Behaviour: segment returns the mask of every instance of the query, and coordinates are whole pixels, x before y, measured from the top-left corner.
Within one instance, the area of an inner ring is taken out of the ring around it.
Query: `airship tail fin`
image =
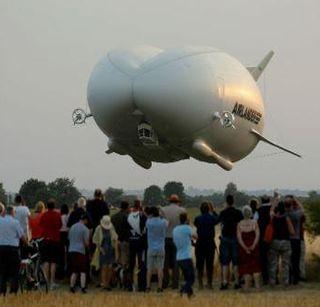
[[[259,140],[269,144],[284,151],[289,153],[300,158],[302,157],[301,155],[294,152],[288,149],[276,144],[273,142],[267,139],[257,131],[255,129],[251,129],[251,133],[252,133],[257,136]]]
[[[257,81],[262,73],[265,69],[269,62],[273,56],[274,55],[274,51],[271,50],[256,67],[247,67],[248,70],[251,74],[255,81]]]

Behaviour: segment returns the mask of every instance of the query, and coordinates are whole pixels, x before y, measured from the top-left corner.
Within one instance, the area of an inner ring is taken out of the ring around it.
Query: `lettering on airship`
[[[232,113],[240,117],[252,122],[256,124],[259,124],[260,120],[261,120],[262,114],[259,112],[251,108],[244,106],[244,105],[237,102],[236,103],[233,109]]]

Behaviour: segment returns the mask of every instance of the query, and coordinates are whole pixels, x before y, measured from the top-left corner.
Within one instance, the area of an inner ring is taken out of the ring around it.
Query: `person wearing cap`
[[[176,247],[173,241],[173,230],[176,226],[180,224],[180,214],[186,213],[186,210],[180,206],[181,202],[178,195],[172,194],[169,199],[169,205],[161,208],[161,215],[168,220],[169,223],[166,234],[165,247],[165,253],[164,276],[164,280],[163,284],[165,289],[169,285],[170,279],[170,270],[171,272],[171,287],[174,289],[178,289],[179,285],[179,270],[178,265],[176,259],[176,254],[177,252]]]
[[[101,269],[101,288],[108,291],[112,290],[110,284],[112,276],[112,266],[118,259],[118,237],[111,220],[110,216],[106,215],[101,219],[99,227],[98,225],[96,229],[93,236],[93,243],[97,246],[93,256],[91,264],[97,270]]]
[[[80,275],[80,281],[81,289],[82,293],[86,293],[86,276],[87,266],[86,249],[89,244],[89,238],[90,232],[86,225],[88,222],[88,218],[87,214],[83,214],[80,218],[81,219],[70,228],[68,237],[69,239],[69,246],[68,253],[69,251],[70,269],[71,274],[70,279],[70,291],[75,294],[75,286],[77,279],[79,273]]]

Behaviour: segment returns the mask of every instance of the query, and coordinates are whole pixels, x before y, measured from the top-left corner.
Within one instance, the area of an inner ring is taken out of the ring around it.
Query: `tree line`
[[[240,207],[248,203],[253,196],[238,190],[237,185],[231,182],[227,185],[224,192],[216,192],[211,195],[201,196],[203,195],[193,196],[186,195],[184,186],[182,182],[169,181],[162,188],[157,185],[151,185],[144,190],[142,202],[148,206],[154,205],[161,206],[166,204],[171,194],[177,194],[182,201],[185,207],[198,207],[203,201],[212,201],[218,209],[223,206],[226,195],[231,194],[235,197],[235,206]],[[48,183],[31,177],[22,184],[18,192],[22,196],[29,207],[33,207],[38,201],[42,201],[46,202],[48,199],[53,198],[57,201],[58,205],[66,204],[71,205],[82,195],[75,185],[75,180],[68,178],[58,178],[53,181]],[[304,205],[307,216],[307,229],[311,235],[320,235],[320,194],[312,190],[308,196],[300,199]],[[126,195],[123,189],[108,187],[104,192],[107,202],[113,206],[118,207],[122,200],[134,201],[138,196],[133,195]],[[8,195],[5,190],[2,183],[0,183],[0,201],[5,204],[14,202]]]

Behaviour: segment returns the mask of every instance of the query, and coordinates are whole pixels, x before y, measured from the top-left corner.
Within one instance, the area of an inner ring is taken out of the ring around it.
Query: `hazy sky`
[[[107,187],[142,188],[153,183],[162,185],[169,180],[178,180],[195,187],[222,189],[229,181],[233,181],[242,189],[285,187],[307,189],[319,188],[320,170],[320,77],[320,1],[254,0],[213,1],[209,0],[156,0],[111,0],[57,0],[53,1],[43,0],[0,0],[0,138],[1,142],[0,159],[0,179],[7,190],[16,191],[26,178],[35,177],[48,181],[61,176],[75,177],[77,186],[82,188]],[[87,108],[86,95],[87,80],[95,63],[113,47],[147,44],[167,48],[188,45],[210,45],[226,51],[248,66],[256,64],[272,48],[276,54],[258,83],[265,98],[267,114],[265,135],[303,155],[303,160],[286,154],[261,157],[278,151],[268,145],[260,144],[250,156],[236,165],[232,172],[225,172],[217,166],[192,160],[188,160],[172,164],[154,164],[153,168],[147,171],[134,164],[130,158],[116,155],[106,155],[107,139],[91,119],[84,127],[73,127],[71,116],[72,110],[77,107]]]

